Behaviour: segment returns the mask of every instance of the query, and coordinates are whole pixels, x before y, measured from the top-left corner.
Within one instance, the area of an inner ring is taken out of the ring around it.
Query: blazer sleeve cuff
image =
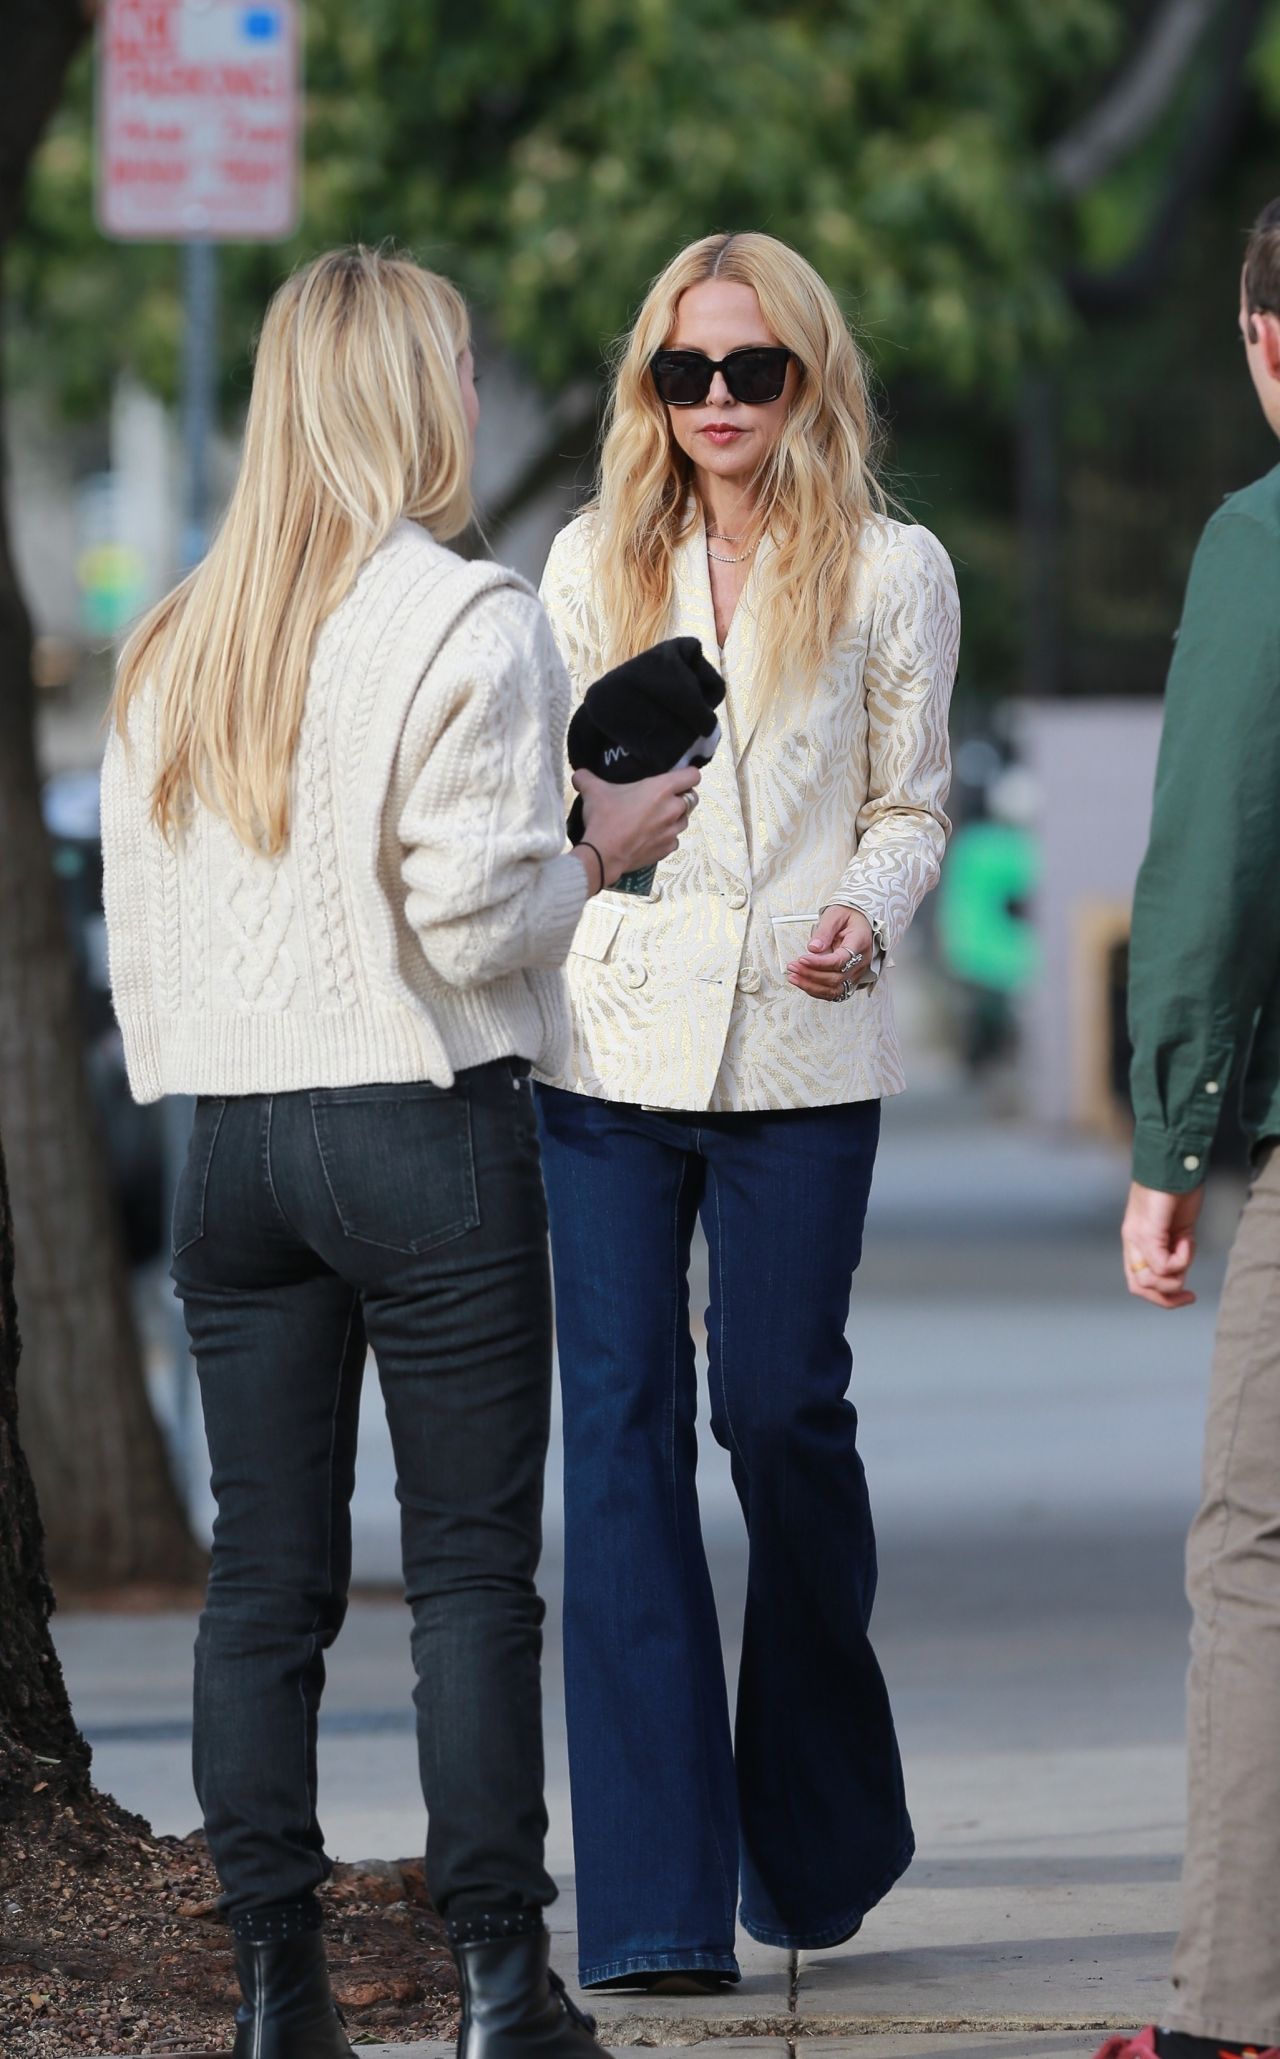
[[[882,918],[875,912],[872,897],[859,895],[856,890],[840,887],[822,902],[823,908],[838,906],[847,908],[862,915],[872,929],[874,944],[871,960],[856,983],[857,987],[869,987],[875,985],[882,973],[895,962],[889,954],[889,938]]]

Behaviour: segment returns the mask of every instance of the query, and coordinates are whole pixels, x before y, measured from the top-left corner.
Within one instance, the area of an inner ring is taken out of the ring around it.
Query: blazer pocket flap
[[[606,960],[626,911],[622,908],[604,903],[597,897],[586,904],[574,935],[571,950],[575,954],[599,961]]]

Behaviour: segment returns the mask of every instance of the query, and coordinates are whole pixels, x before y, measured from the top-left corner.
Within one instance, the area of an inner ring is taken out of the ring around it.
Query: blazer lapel
[[[726,679],[729,683],[730,718],[736,761],[740,764],[763,712],[765,698],[760,677],[757,607],[759,591],[759,567],[775,547],[767,534],[759,544],[746,583],[736,606],[723,652]]]
[[[676,549],[673,559],[675,633],[697,635],[710,662],[718,664],[720,651],[706,560],[705,525],[699,520]]]
[[[673,565],[675,592],[675,633],[698,635],[707,657],[721,669],[726,679],[725,729],[735,762],[740,762],[763,711],[764,699],[758,672],[758,631],[756,613],[759,565],[775,549],[771,537],[763,537],[735,610],[723,648],[719,645],[707,560],[705,527],[700,520],[676,551]]]
[[[705,848],[729,883],[745,881],[749,871],[747,838],[736,768],[739,753],[733,679],[726,670],[727,695],[721,709],[722,743],[703,773],[699,793],[700,805],[692,817],[689,834],[702,836]],[[700,520],[676,551],[673,565],[674,603],[670,634],[697,635],[710,662],[727,667],[733,649],[734,631],[743,604],[740,600],[724,653],[719,649],[706,557],[705,528]]]

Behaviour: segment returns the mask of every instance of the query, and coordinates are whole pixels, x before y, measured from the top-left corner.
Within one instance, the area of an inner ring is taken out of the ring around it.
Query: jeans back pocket
[[[317,1091],[311,1097],[312,1127],[326,1185],[343,1233],[351,1239],[405,1254],[419,1254],[464,1235],[480,1224],[468,1096],[430,1087],[411,1089],[381,1086]]]

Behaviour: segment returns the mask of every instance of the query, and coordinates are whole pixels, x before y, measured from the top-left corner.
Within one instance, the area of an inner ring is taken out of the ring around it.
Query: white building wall
[[[1147,841],[1162,711],[1160,701],[1060,701],[1026,703],[1017,711],[1021,756],[1036,781],[1042,869],[1032,913],[1043,949],[1043,973],[1021,1003],[1021,1071],[1027,1114],[1056,1126],[1089,1119],[1085,1096],[1089,1041],[1101,1036],[1096,993],[1088,977],[1089,938],[1104,931],[1111,916],[1126,924],[1134,883]]]

